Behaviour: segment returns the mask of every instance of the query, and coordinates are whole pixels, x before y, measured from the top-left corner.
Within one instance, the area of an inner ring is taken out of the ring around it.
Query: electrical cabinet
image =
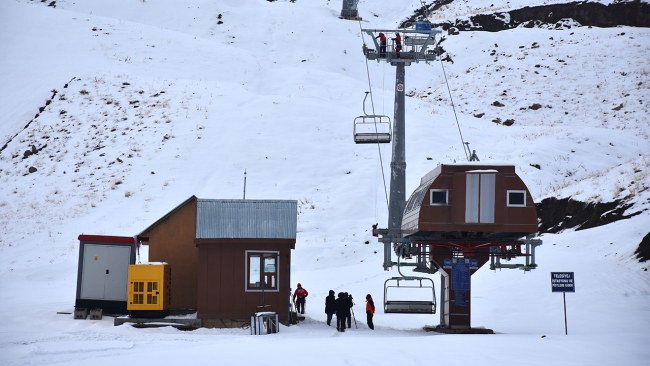
[[[143,264],[133,264],[128,266],[128,298],[127,309],[132,316],[139,317],[161,317],[167,315],[169,309],[171,286],[171,269],[168,263],[145,263]]]
[[[75,308],[102,309],[104,313],[126,314],[127,286],[128,265],[135,262],[135,242],[133,237],[124,237],[89,235],[79,235],[80,245],[79,260]]]

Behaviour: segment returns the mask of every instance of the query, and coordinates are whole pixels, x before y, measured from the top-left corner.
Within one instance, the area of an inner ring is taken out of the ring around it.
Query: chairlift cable
[[[388,194],[386,184],[385,174],[383,164],[383,159],[381,153],[381,147],[378,141],[377,143],[378,151],[382,173],[383,184],[384,188],[387,207],[389,206]],[[370,92],[371,104],[373,116],[376,115],[375,111],[374,102],[374,98],[372,92],[372,88],[369,73],[368,59],[365,58],[366,69],[367,73],[367,78]],[[363,44],[365,45],[365,38],[363,34],[362,25],[361,27],[361,22],[359,19],[358,23],[360,28],[360,33],[362,37]],[[375,119],[375,132],[378,133],[376,118]]]
[[[469,147],[465,142],[463,138],[456,111],[455,106],[449,85],[444,66],[438,46],[438,58],[440,61],[442,69],[449,95],[458,129],[461,141],[467,160],[470,161]],[[428,22],[429,14],[428,9],[424,0],[419,0],[422,5],[423,12],[423,16]]]
[[[457,115],[451,92],[446,74],[443,62],[439,52],[439,57],[442,68],[443,73],[450,98],[451,103],[454,113],[459,133],[464,152],[468,161],[470,161],[470,156],[469,156],[467,151],[468,147],[466,149],[466,144],[465,144],[461,130],[457,116]]]

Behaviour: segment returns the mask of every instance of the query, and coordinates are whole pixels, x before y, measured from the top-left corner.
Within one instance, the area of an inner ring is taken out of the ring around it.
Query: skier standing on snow
[[[351,294],[350,296],[347,292],[345,293],[344,293],[346,301],[347,301],[347,309],[346,318],[347,328],[351,328],[351,322],[352,318],[351,314],[351,310],[354,304],[353,301]]]
[[[336,312],[336,302],[335,293],[332,289],[331,291],[330,289],[329,294],[326,298],[325,303],[325,312],[327,315],[327,325],[331,327],[331,321],[333,316]]]
[[[345,330],[345,321],[346,307],[348,312],[350,310],[347,306],[347,302],[344,296],[343,292],[339,292],[336,301],[336,305],[337,327],[337,331],[344,332]]]
[[[366,305],[367,323],[370,329],[374,331],[373,316],[373,315],[375,311],[375,307],[374,302],[370,294],[367,294],[366,299]]]
[[[305,306],[306,298],[308,295],[308,291],[303,288],[302,287],[300,283],[299,284],[298,282],[296,291],[294,292],[293,299],[296,304],[296,311],[301,314],[305,314]]]

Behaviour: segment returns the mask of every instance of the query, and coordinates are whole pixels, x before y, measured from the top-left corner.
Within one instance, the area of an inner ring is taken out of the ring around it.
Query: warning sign
[[[552,292],[575,292],[574,272],[551,272],[551,278]]]

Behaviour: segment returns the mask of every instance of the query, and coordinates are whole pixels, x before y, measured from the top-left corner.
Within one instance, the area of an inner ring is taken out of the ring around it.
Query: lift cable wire
[[[389,206],[388,194],[387,191],[385,175],[382,156],[381,151],[381,147],[378,141],[377,143],[378,151],[382,173],[383,184],[384,188],[387,207]],[[369,72],[368,60],[369,59],[365,58],[367,77],[370,93],[371,102],[372,110],[373,115],[375,115],[374,98],[373,99],[372,89]],[[361,21],[358,22],[363,43],[365,46],[365,40],[361,24]],[[378,134],[377,123],[375,118],[375,132]]]
[[[456,121],[461,141],[467,160],[471,161],[470,154],[471,156],[471,151],[469,151],[469,143],[466,143],[463,138],[458,119],[449,84],[444,67],[440,52],[440,48],[438,46],[438,57],[441,63],[441,65],[450,98]],[[429,17],[429,12],[426,4],[424,0],[420,0],[422,7],[423,16],[427,21]]]
[[[470,147],[466,147],[461,130],[457,116],[457,115],[451,92],[446,74],[444,67],[444,65],[441,57],[439,57],[441,64],[447,87],[451,102],[455,117],[460,137],[464,152],[468,161],[470,161],[470,157],[468,154],[467,150]]]

